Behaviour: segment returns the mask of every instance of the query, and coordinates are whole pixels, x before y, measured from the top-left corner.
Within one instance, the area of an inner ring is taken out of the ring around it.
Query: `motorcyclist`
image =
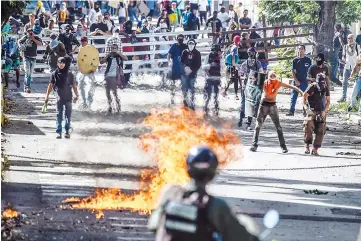
[[[219,198],[209,195],[206,191],[206,186],[215,176],[218,164],[217,158],[214,152],[207,147],[201,146],[190,148],[187,158],[187,168],[191,181],[183,187],[174,185],[166,187],[159,200],[157,208],[153,211],[148,223],[148,229],[156,233],[156,241],[172,240],[173,241],[191,241],[195,240],[200,241],[213,240],[216,233],[224,241],[236,241],[240,240],[245,241],[258,240],[258,238],[249,233],[244,226],[240,224],[235,215],[225,201]]]
[[[214,113],[217,117],[219,114],[219,103],[218,99],[219,89],[221,78],[221,59],[222,55],[220,46],[217,44],[213,44],[211,47],[211,51],[209,55],[205,58],[203,67],[206,72],[206,82],[204,90],[204,98],[205,102],[204,111],[205,116],[207,116],[209,111],[208,106],[210,100],[212,96],[212,91],[214,94]]]

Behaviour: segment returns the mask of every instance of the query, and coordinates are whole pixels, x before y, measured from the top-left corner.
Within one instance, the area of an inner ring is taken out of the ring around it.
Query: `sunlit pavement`
[[[46,114],[41,114],[46,84],[44,79],[33,85],[33,93],[29,94],[12,92],[12,99],[16,102],[15,113],[9,115],[10,125],[4,129],[6,141],[4,146],[10,160],[10,169],[6,174],[2,189],[2,208],[8,202],[17,210],[25,214],[29,222],[18,228],[24,235],[28,235],[24,240],[63,240],[152,240],[153,235],[145,230],[146,216],[125,211],[105,211],[105,218],[97,221],[91,211],[64,210],[57,208],[65,198],[73,196],[91,196],[95,187],[116,187],[130,192],[138,188],[139,170],[152,164],[149,156],[137,148],[138,137],[146,131],[138,120],[147,116],[153,107],[168,107],[170,103],[169,90],[157,88],[161,80],[153,76],[148,76],[134,82],[140,87],[134,87],[121,91],[122,111],[120,115],[106,116],[107,103],[104,90],[100,87],[96,88],[95,100],[91,111],[82,111],[78,104],[74,106],[71,139],[55,140],[55,98],[53,98]],[[281,153],[274,125],[268,118],[261,132],[258,153],[252,153],[248,151],[253,133],[236,127],[239,104],[234,98],[233,89],[227,98],[220,97],[221,113],[219,122],[231,122],[235,131],[243,143],[239,148],[244,157],[234,161],[225,168],[210,187],[210,192],[226,199],[238,213],[245,212],[257,218],[257,222],[261,224],[260,217],[269,209],[277,209],[281,215],[281,221],[268,240],[335,240],[355,241],[359,233],[361,218],[361,166],[361,151],[360,128],[351,124],[347,125],[342,115],[333,114],[328,117],[329,130],[325,137],[323,146],[320,150],[320,157],[313,157],[303,154],[303,141],[301,99],[298,100],[296,117],[285,117],[290,99],[289,95],[278,95],[282,124],[289,151],[286,155]],[[332,103],[340,97],[340,87],[331,93]],[[303,190],[315,190],[329,193],[325,195],[306,194]],[[203,100],[200,91],[197,95],[197,108],[200,112]],[[175,103],[181,103],[179,89]]]

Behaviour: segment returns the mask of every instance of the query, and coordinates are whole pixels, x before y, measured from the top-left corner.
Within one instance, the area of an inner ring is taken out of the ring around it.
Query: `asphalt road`
[[[153,240],[153,235],[144,228],[148,216],[127,211],[105,211],[105,219],[96,220],[95,215],[87,210],[72,210],[59,208],[65,198],[73,196],[88,196],[93,194],[96,187],[117,187],[128,192],[138,189],[139,170],[152,165],[150,157],[137,148],[138,136],[147,131],[138,120],[147,116],[151,108],[170,106],[170,96],[168,90],[157,87],[159,79],[153,76],[147,76],[136,81],[137,86],[121,91],[122,111],[120,115],[106,116],[107,103],[104,91],[101,87],[97,88],[93,108],[89,112],[81,110],[78,105],[74,106],[71,139],[55,140],[55,98],[51,102],[47,114],[42,115],[41,111],[46,85],[42,80],[35,80],[32,94],[26,94],[11,90],[10,94],[12,109],[9,115],[10,123],[3,131],[5,153],[9,156],[11,165],[2,184],[2,209],[8,203],[24,215],[20,226],[14,229],[15,240],[53,240]],[[295,117],[285,117],[289,101],[289,95],[279,95],[278,99],[283,128],[290,153],[281,155],[275,128],[268,118],[261,132],[259,152],[254,153],[248,151],[253,133],[236,127],[239,104],[231,93],[227,98],[220,97],[221,110],[219,123],[227,121],[233,123],[232,127],[243,143],[239,148],[244,154],[243,159],[236,160],[224,169],[208,189],[215,195],[224,197],[237,213],[249,213],[261,225],[261,217],[268,209],[277,209],[281,215],[281,221],[267,240],[314,241],[355,241],[360,234],[361,212],[361,151],[360,128],[344,120],[342,114],[331,113],[328,119],[329,130],[326,134],[320,157],[313,157],[303,154],[303,139],[301,105],[297,103],[297,113]],[[316,189],[329,193],[325,195],[307,194],[303,191]],[[330,94],[333,102],[339,98],[340,88]],[[201,111],[202,99],[200,90],[197,96],[197,106]],[[176,104],[180,103],[180,92],[176,97]]]

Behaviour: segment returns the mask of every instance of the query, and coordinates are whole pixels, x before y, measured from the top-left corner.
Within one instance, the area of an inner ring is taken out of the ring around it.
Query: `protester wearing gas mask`
[[[329,109],[330,101],[330,94],[329,87],[326,82],[326,75],[321,72],[316,75],[315,82],[311,83],[307,90],[305,91],[303,99],[303,104],[306,111],[306,115],[304,123],[304,131],[305,153],[313,155],[318,156],[318,150],[322,144],[326,129],[326,115]],[[310,152],[310,145],[313,144],[313,148]],[[315,133],[315,139],[313,139],[313,133]]]
[[[330,88],[329,70],[329,66],[325,64],[325,57],[323,53],[318,53],[316,59],[316,63],[310,66],[310,67],[308,70],[308,76],[307,78],[310,84],[311,81],[311,83],[316,81],[316,77],[318,73],[323,73],[325,76],[327,86]]]
[[[195,83],[198,71],[201,66],[201,56],[200,52],[196,48],[196,43],[194,39],[190,39],[187,44],[188,48],[183,51],[181,57],[181,88],[183,95],[183,102],[184,106],[189,108],[195,111],[194,97],[195,99]],[[189,100],[188,96],[188,91],[191,95]]]
[[[68,23],[65,27],[65,31],[59,34],[58,40],[64,44],[67,54],[71,57],[77,51],[80,46],[80,44],[76,37],[76,35],[71,31],[73,31],[73,27],[69,24]],[[72,45],[76,45],[77,46],[73,49]]]
[[[33,33],[33,29],[30,27],[25,30],[27,34],[20,39],[19,38],[18,44],[23,52],[24,54],[24,60],[23,58],[25,75],[24,78],[24,90],[28,93],[32,92],[31,91],[32,74],[34,70],[36,61],[37,51],[37,47],[42,45],[42,42],[40,38]]]

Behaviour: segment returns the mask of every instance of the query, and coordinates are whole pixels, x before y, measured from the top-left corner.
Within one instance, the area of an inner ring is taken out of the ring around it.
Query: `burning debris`
[[[19,216],[18,212],[14,210],[11,208],[6,208],[2,214],[1,217],[3,219],[8,219],[17,218]]]
[[[214,150],[217,154],[220,162],[220,166],[224,166],[231,161],[243,157],[236,151],[241,149],[239,145],[240,141],[236,135],[227,129],[220,134],[200,115],[186,109],[178,109],[158,111],[152,111],[152,114],[144,120],[144,124],[153,130],[149,133],[144,134],[140,137],[139,148],[144,151],[152,155],[152,160],[156,163],[157,169],[156,173],[145,169],[141,171],[140,190],[130,195],[122,192],[118,189],[110,188],[112,189],[97,190],[94,196],[82,199],[72,197],[65,200],[64,202],[69,204],[71,208],[82,209],[89,209],[97,212],[96,218],[100,218],[104,217],[102,210],[115,210],[128,209],[132,211],[137,211],[148,214],[155,208],[158,197],[163,187],[167,184],[184,184],[190,179],[187,173],[185,160],[188,150],[193,146],[202,144],[208,146]]]

